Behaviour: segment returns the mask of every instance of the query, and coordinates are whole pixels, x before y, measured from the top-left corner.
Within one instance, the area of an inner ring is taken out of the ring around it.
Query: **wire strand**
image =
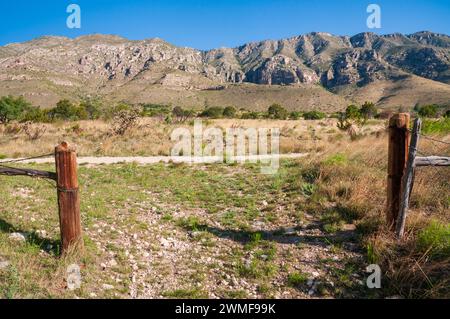
[[[0,160],[0,164],[16,163],[30,160],[42,158],[47,157],[54,155],[54,153],[49,153],[51,154],[47,154],[31,157],[23,158],[11,160],[5,161]]]

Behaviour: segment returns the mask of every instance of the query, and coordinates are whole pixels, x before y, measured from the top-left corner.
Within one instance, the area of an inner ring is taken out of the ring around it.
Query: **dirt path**
[[[170,156],[151,156],[149,157],[78,157],[78,164],[91,164],[96,165],[104,164],[104,165],[124,163],[133,163],[145,165],[145,164],[166,163],[172,162],[177,163],[223,163],[223,157],[199,157],[177,156],[174,157]],[[292,153],[294,154],[264,155],[240,156],[231,157],[231,160],[236,162],[273,160],[279,157],[279,159],[293,159],[305,157],[309,154],[305,153]],[[20,163],[36,163],[40,164],[45,163],[54,163],[54,158],[50,157],[43,158],[40,158],[28,160],[14,159],[6,159],[0,160],[0,163],[15,161],[20,161]]]

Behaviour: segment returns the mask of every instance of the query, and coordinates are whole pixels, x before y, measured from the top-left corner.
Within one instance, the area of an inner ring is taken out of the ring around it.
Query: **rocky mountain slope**
[[[246,44],[236,48],[223,48],[206,51],[177,47],[159,39],[132,41],[117,36],[101,35],[84,36],[74,39],[59,37],[42,37],[29,42],[10,44],[0,48],[0,95],[8,94],[23,95],[35,103],[44,106],[52,105],[60,98],[76,99],[86,95],[98,95],[111,100],[126,100],[132,102],[146,102],[169,103],[201,108],[204,104],[227,105],[258,109],[267,107],[268,103],[281,102],[291,109],[320,108],[326,110],[338,109],[353,101],[371,100],[384,107],[404,106],[411,107],[418,103],[450,104],[450,36],[428,32],[421,32],[410,35],[394,34],[381,36],[371,33],[362,33],[352,37],[336,36],[326,33],[312,33],[282,40],[270,40]]]

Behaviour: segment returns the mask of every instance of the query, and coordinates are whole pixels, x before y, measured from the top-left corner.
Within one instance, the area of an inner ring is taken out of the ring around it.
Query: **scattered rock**
[[[23,233],[12,233],[9,235],[9,239],[16,241],[25,242],[27,237],[27,234]]]
[[[9,267],[10,263],[9,261],[4,261],[0,260],[0,270],[3,270]]]
[[[102,287],[104,290],[110,290],[114,289],[114,286],[107,284],[103,284]]]

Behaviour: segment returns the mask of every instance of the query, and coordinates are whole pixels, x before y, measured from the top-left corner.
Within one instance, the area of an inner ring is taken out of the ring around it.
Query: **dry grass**
[[[365,250],[367,264],[378,263],[383,271],[383,291],[378,297],[397,295],[423,298],[450,297],[448,241],[448,229],[450,221],[450,202],[449,193],[450,170],[443,168],[422,168],[417,171],[404,240],[398,241],[384,227],[386,190],[387,152],[387,136],[384,130],[384,122],[375,122],[361,130],[356,138],[351,139],[345,132],[337,131],[334,120],[314,121],[220,120],[203,123],[223,127],[279,127],[282,133],[281,142],[282,152],[310,152],[310,158],[286,166],[284,174],[279,174],[280,181],[275,177],[270,187],[279,187],[280,196],[275,196],[276,200],[286,200],[282,204],[297,214],[308,213],[329,224],[325,231],[336,231],[345,224],[355,224],[360,246]],[[0,154],[8,157],[37,155],[50,152],[61,139],[77,144],[80,155],[106,155],[119,156],[168,154],[171,144],[169,137],[176,125],[169,125],[155,119],[142,119],[138,125],[123,136],[108,136],[111,125],[103,121],[71,123],[48,125],[46,132],[37,142],[29,140],[13,126],[2,128],[0,139]],[[420,143],[420,151],[427,154],[442,155],[450,153],[450,147],[423,139]],[[41,284],[50,287],[63,284],[62,275],[58,275],[66,266],[55,263],[49,266],[52,272],[51,282]],[[187,184],[203,185],[201,180],[194,181],[181,173],[167,188],[173,190],[184,178]],[[225,207],[216,208],[217,190],[210,194],[213,198],[206,208],[221,211],[233,203],[227,201]],[[116,170],[115,174],[128,172],[131,176],[126,181],[127,185],[136,181],[135,168]],[[33,266],[39,259],[29,261],[24,258],[21,263],[29,262],[30,277],[34,269],[40,269],[43,265]],[[164,187],[164,182],[173,177],[164,175],[155,185]],[[269,196],[271,188],[265,188],[257,195],[263,198]],[[191,204],[196,207],[206,202],[202,199]],[[255,182],[253,175],[249,175],[247,182]],[[131,194],[125,192],[122,197],[127,200]],[[15,277],[12,273],[9,279],[13,285]],[[236,172],[241,168],[234,166],[229,168]],[[176,194],[186,194],[183,187]],[[205,185],[217,184],[222,178]],[[185,195],[191,200],[198,196]],[[47,280],[43,274],[38,280]],[[443,246],[436,251],[436,244]],[[287,196],[290,190],[295,196]],[[273,216],[279,216],[281,212],[277,211]],[[193,128],[189,122],[184,126]],[[21,253],[14,253],[19,259]],[[443,140],[449,137],[439,136]],[[118,196],[115,189],[114,198]]]
[[[30,139],[19,124],[12,123],[7,126],[0,126],[0,156],[7,157],[23,157],[51,153],[54,146],[64,140],[77,146],[78,153],[82,156],[147,156],[170,155],[170,151],[173,144],[170,140],[170,135],[175,128],[182,126],[193,129],[193,121],[182,124],[166,124],[163,120],[151,118],[141,118],[136,124],[123,135],[118,136],[109,134],[114,124],[110,122],[100,121],[63,122],[51,124],[36,124],[44,133],[36,139]],[[316,151],[323,151],[331,144],[340,145],[339,141],[347,134],[339,132],[333,119],[317,121],[288,121],[223,119],[203,121],[204,128],[214,126],[224,129],[233,127],[252,128],[279,128],[281,133],[280,146],[281,153],[296,153]],[[384,123],[381,121],[366,127],[362,131],[366,134],[382,129]]]

